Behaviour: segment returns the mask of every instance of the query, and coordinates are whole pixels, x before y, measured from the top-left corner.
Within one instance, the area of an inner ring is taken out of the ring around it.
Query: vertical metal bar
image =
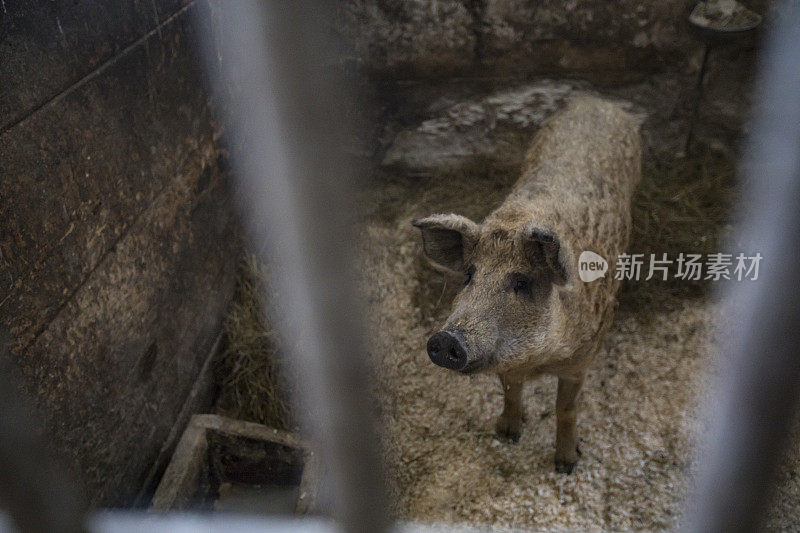
[[[754,531],[763,519],[775,471],[778,466],[800,390],[800,300],[797,289],[800,278],[800,45],[800,2],[782,2],[774,14],[756,92],[758,101],[742,169],[744,199],[737,236],[733,243],[739,250],[762,253],[763,258],[758,280],[754,282],[731,282],[723,294],[728,300],[719,356],[720,373],[709,414],[710,427],[704,450],[699,460],[701,468],[688,511],[684,529],[691,532],[728,531]]]
[[[319,443],[323,470],[330,472],[334,515],[347,531],[380,532],[388,527],[382,471],[367,368],[361,304],[353,263],[357,253],[353,173],[345,161],[343,145],[349,134],[344,110],[348,97],[331,63],[333,44],[325,22],[333,5],[320,1],[260,2],[251,0],[233,3],[209,2],[214,30],[204,44],[207,69],[214,79],[219,107],[224,113],[235,175],[234,188],[251,242],[270,267],[270,279],[276,292],[273,308],[290,372],[300,396],[300,416],[313,441]]]
[[[22,392],[10,380],[10,368],[0,360],[0,501],[21,532],[40,532],[63,531],[67,533],[84,531],[83,521],[87,503],[82,498],[80,487],[63,470],[47,447],[43,435],[38,432],[35,413],[23,396]]]
[[[703,45],[704,47],[702,62],[694,92],[694,101],[692,105],[692,109],[689,121],[689,126],[684,148],[684,153],[686,157],[690,156],[693,143],[695,126],[700,105],[703,98],[703,88],[707,70],[707,66],[708,60],[712,46],[710,40],[706,40]]]

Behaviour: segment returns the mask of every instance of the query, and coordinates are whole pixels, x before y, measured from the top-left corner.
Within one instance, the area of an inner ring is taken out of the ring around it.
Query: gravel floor
[[[483,182],[458,193],[456,200],[439,204],[436,190],[420,191],[405,181],[377,182],[378,210],[369,217],[365,232],[365,283],[372,307],[373,347],[391,483],[399,519],[509,528],[604,530],[663,529],[676,525],[691,465],[692,439],[697,399],[708,382],[708,361],[716,306],[699,297],[683,299],[666,295],[656,308],[637,309],[635,305],[622,305],[586,382],[579,425],[580,445],[584,455],[573,475],[556,474],[553,467],[555,378],[545,378],[528,383],[524,397],[529,417],[520,442],[515,445],[496,439],[493,429],[503,401],[496,375],[460,376],[431,364],[424,350],[426,340],[447,315],[455,284],[429,268],[421,258],[417,232],[409,224],[410,218],[447,207],[479,219],[503,197],[505,185],[494,187]],[[781,487],[770,520],[771,529],[795,529],[800,525],[798,467],[800,456],[793,454],[780,478]]]

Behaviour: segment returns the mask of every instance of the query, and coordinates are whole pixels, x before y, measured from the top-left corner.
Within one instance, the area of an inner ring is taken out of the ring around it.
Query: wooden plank
[[[213,343],[233,289],[237,252],[235,223],[227,192],[224,158],[220,155],[195,51],[196,39],[190,8],[93,77],[0,135],[0,174],[4,179],[0,195],[0,357],[10,360],[24,386],[36,400],[54,447],[83,479],[93,504],[117,506],[131,503],[178,419]]]
[[[5,177],[0,202],[3,223],[0,227],[0,256],[3,268],[0,277],[0,338],[10,339],[12,354],[27,346],[40,332],[170,180],[180,173],[184,164],[213,136],[202,80],[195,58],[194,29],[186,17],[164,28],[105,72],[57,102],[46,107],[0,137],[0,175]]]
[[[141,507],[151,501],[158,484],[166,469],[182,433],[195,413],[205,410],[211,403],[214,392],[214,383],[213,367],[219,353],[224,334],[220,332],[215,339],[196,380],[180,411],[155,458],[151,463],[135,497],[129,504],[133,507]]]
[[[307,443],[305,443],[294,434],[286,431],[268,427],[261,424],[228,418],[223,416],[211,414],[203,414],[193,416],[193,423],[216,431],[233,435],[273,442],[289,447],[296,448],[308,449]]]
[[[83,477],[92,502],[104,505],[124,505],[132,500],[180,413],[184,398],[189,394],[220,325],[220,321],[232,292],[236,265],[235,232],[221,174],[215,175],[208,189],[197,195],[201,161],[197,161],[198,169],[184,171],[185,180],[178,180],[167,189],[102,262],[32,346],[23,351],[16,361],[24,382],[36,396],[48,431],[54,443]]]
[[[165,511],[182,509],[195,489],[198,482],[198,477],[202,462],[205,458],[208,447],[208,442],[206,438],[206,428],[190,422],[183,434],[176,449],[172,460],[166,470],[151,503],[150,511]]]
[[[0,12],[0,55],[3,59],[0,63],[0,131],[5,130],[108,60],[162,22],[188,2],[177,0],[142,2],[134,0],[118,0],[111,2],[59,2],[48,0],[5,1]]]

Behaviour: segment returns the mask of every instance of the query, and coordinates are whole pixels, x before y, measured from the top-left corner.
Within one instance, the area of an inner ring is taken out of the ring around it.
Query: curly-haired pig
[[[565,108],[550,118],[537,133],[524,159],[521,176],[506,200],[480,224],[456,214],[438,214],[412,221],[422,232],[424,253],[434,264],[465,276],[464,286],[454,300],[452,312],[443,327],[427,341],[428,357],[437,365],[465,374],[497,372],[504,390],[504,408],[495,427],[499,435],[517,442],[525,417],[521,400],[523,383],[544,373],[558,376],[556,407],[557,421],[555,463],[557,471],[570,474],[578,459],[576,428],[579,394],[587,371],[611,322],[619,283],[613,276],[616,257],[627,248],[631,224],[630,203],[641,173],[639,129],[633,117],[613,103],[588,96],[572,100]],[[578,258],[582,251],[592,251],[609,261],[609,272],[594,281],[582,282],[578,272]]]

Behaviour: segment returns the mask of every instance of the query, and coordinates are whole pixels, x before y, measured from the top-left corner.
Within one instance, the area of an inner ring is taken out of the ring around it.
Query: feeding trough
[[[304,443],[293,434],[261,425],[214,415],[194,415],[185,430],[152,500],[150,509],[154,511],[180,510],[185,509],[256,514],[305,514],[312,511],[316,488],[317,469],[315,456]]]

